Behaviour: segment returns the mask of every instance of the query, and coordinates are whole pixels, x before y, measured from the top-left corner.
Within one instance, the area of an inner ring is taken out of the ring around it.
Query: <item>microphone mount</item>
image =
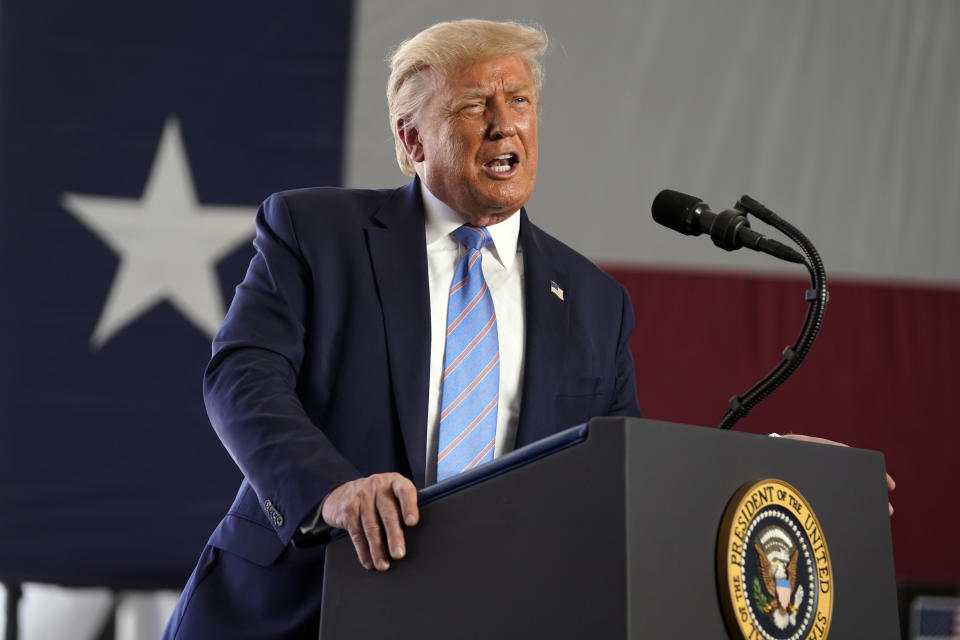
[[[743,248],[766,253],[790,262],[803,263],[806,258],[792,248],[777,241],[766,237],[750,228],[750,224],[746,217],[746,211],[737,207],[717,213],[712,212],[708,205],[696,197],[672,190],[662,190],[655,199],[652,206],[652,212],[654,220],[685,235],[698,236],[702,234],[708,234],[715,245],[727,251],[732,251]]]

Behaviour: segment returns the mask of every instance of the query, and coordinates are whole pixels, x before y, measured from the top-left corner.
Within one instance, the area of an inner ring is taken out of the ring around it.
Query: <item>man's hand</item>
[[[797,434],[787,434],[780,437],[782,437],[807,442],[847,447],[848,445],[827,439],[816,437]],[[896,483],[890,475],[886,473],[886,482],[888,491],[892,491],[896,488]],[[891,503],[888,502],[889,513],[892,517],[894,510]]]
[[[387,570],[390,566],[390,558],[399,559],[405,555],[405,543],[400,517],[407,526],[415,526],[419,520],[416,487],[409,479],[397,473],[381,473],[348,482],[334,489],[323,502],[321,513],[323,520],[330,526],[344,529],[349,533],[361,565],[366,569]]]

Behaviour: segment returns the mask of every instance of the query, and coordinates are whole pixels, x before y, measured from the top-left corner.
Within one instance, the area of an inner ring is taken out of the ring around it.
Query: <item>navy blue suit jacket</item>
[[[229,569],[198,566],[171,621],[210,634],[213,627],[200,621],[203,598],[193,593],[201,582],[248,584],[253,591],[319,592],[320,576],[310,572],[298,577],[296,568],[307,552],[290,546],[299,526],[326,494],[342,483],[374,473],[396,470],[424,486],[430,337],[430,322],[423,204],[417,179],[397,190],[304,189],[271,195],[258,212],[255,256],[214,342],[214,353],[204,378],[204,397],[212,425],[245,476],[236,500],[210,539],[208,549],[220,550],[206,565],[224,565],[223,556],[232,556]],[[526,340],[517,448],[598,415],[639,415],[628,339],[633,327],[633,312],[626,290],[586,259],[533,225],[521,210],[520,239],[524,269]],[[278,581],[245,575],[247,564],[278,577]],[[563,301],[551,292],[551,280],[564,289]],[[318,605],[310,604],[296,615],[313,616]],[[208,574],[218,571],[224,574],[212,582]]]

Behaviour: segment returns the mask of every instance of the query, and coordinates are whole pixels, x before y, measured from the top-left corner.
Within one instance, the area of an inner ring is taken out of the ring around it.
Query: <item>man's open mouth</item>
[[[494,173],[503,174],[508,173],[518,165],[519,159],[516,153],[511,152],[499,155],[483,165],[483,166]]]

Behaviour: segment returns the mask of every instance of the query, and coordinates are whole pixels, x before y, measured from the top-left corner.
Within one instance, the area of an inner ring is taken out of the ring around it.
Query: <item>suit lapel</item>
[[[565,287],[565,269],[547,253],[543,240],[543,233],[528,220],[525,210],[521,210],[521,241],[524,269],[524,289],[526,309],[526,327],[522,405],[517,432],[516,447],[528,444],[555,432],[555,397],[558,389],[563,362],[561,357],[567,336],[570,305],[551,292],[551,281]]]
[[[426,417],[427,409],[430,342],[429,294],[425,243],[424,212],[418,180],[414,180],[407,187],[398,189],[373,219],[381,226],[367,229],[367,239],[385,326],[389,366],[394,399],[407,456],[415,484],[423,488],[425,481]]]

